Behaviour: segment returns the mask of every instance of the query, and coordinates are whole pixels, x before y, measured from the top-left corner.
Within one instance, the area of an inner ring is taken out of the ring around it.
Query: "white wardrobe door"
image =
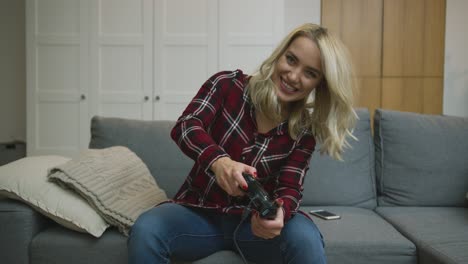
[[[68,156],[74,156],[87,145],[89,132],[88,105],[88,73],[87,69],[88,61],[88,35],[85,29],[87,25],[87,1],[72,0],[66,1],[56,0],[26,1],[27,20],[26,22],[27,32],[27,137],[28,155],[58,154]]]
[[[155,38],[154,75],[155,79],[154,94],[154,119],[167,120],[173,120],[177,119],[206,79],[217,71],[217,11],[218,1],[214,0],[155,0]]]
[[[236,1],[220,0],[155,0],[155,90],[154,118],[174,120],[178,117],[206,79],[219,70],[229,70],[242,69],[247,73],[252,73],[269,54],[283,33],[284,0],[240,0]]]
[[[152,93],[153,79],[152,75],[153,37],[153,0],[93,0],[91,6],[91,59],[92,71],[91,78],[93,95],[92,100],[92,115],[140,119],[152,119]]]
[[[283,36],[284,26],[284,0],[245,0],[227,1],[221,0],[219,8],[219,30],[220,34],[219,39],[219,65],[220,69],[231,69],[240,68],[246,73],[250,74],[254,72],[273,50]]]

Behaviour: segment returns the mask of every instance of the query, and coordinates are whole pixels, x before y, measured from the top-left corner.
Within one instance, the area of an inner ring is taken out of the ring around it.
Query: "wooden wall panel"
[[[444,56],[445,14],[445,0],[384,0],[383,61],[383,76],[389,77],[392,76],[419,77],[424,76],[441,77],[443,74]]]
[[[424,0],[384,0],[383,25],[383,76],[389,77],[392,76],[423,76],[424,18]]]
[[[424,42],[424,76],[441,77],[443,76],[444,69],[445,37],[445,24],[446,4],[446,0],[426,0],[425,5]]]
[[[424,96],[423,83],[423,78],[385,78],[385,76],[382,80],[382,108],[386,109],[390,109],[402,111],[415,112],[423,112],[423,100]]]
[[[381,107],[381,77],[367,77],[365,78],[357,78],[357,84],[360,89],[359,94],[357,100],[357,106],[360,107],[368,108],[372,116],[374,110]]]
[[[346,10],[346,12],[342,12],[342,24],[341,37],[343,41],[347,46],[353,58],[354,63],[356,67],[356,74],[360,77],[375,77],[381,75],[382,29],[382,14],[383,2],[378,0],[346,0],[342,2],[343,6],[342,10]]]
[[[409,77],[405,78],[382,78],[382,108],[402,111],[415,112],[429,114],[442,114],[442,108],[443,84],[443,78],[414,78]]]
[[[342,4],[342,0],[324,0],[321,4],[321,24],[326,27],[331,31],[338,36],[342,35],[341,34],[341,26]]]
[[[445,25],[445,10],[446,0],[322,0],[322,24],[340,37],[349,49],[356,68],[356,78],[360,93],[358,99],[357,106],[366,107],[372,112],[377,108],[382,108],[432,114],[442,114],[442,109]]]
[[[423,84],[424,90],[423,110],[422,113],[429,114],[441,114],[443,110],[443,76],[438,78],[424,78]]]
[[[381,75],[382,31],[382,22],[383,0],[327,0],[322,2],[322,24],[339,37],[345,44],[349,50],[355,67],[357,84],[359,90],[359,94],[356,106],[369,108],[370,112],[373,113],[374,109],[381,107],[381,88],[380,79]]]
[[[375,77],[381,75],[382,29],[382,16],[383,0],[328,0],[322,2],[322,24],[338,36],[345,43],[351,54],[356,70],[357,76]]]

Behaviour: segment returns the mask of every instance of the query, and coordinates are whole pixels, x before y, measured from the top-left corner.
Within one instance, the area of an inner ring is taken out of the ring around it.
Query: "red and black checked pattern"
[[[259,180],[265,180],[263,184],[266,191],[274,198],[282,198],[284,202],[285,222],[297,212],[302,196],[303,182],[315,144],[315,139],[310,133],[302,132],[296,141],[288,135],[288,125],[286,121],[265,134],[258,133],[255,118],[255,112],[246,91],[248,77],[241,70],[218,72],[204,83],[196,95],[187,107],[171,132],[171,136],[185,154],[196,161],[186,180],[174,198],[175,202],[192,206],[215,209],[224,213],[240,214],[248,201],[244,198],[231,197],[216,184],[214,175],[210,168],[211,164],[221,157],[227,156],[234,160],[256,167]]]

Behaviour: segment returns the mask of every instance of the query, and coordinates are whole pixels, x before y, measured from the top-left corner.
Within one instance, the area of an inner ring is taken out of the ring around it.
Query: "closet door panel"
[[[60,149],[65,152],[72,151],[80,148],[80,108],[82,108],[80,97],[80,50],[78,44],[47,44],[43,43],[36,46],[37,69],[36,88],[37,95],[35,116],[36,120],[36,148],[41,151]]]
[[[239,68],[250,74],[255,71],[263,60],[267,58],[283,36],[284,26],[284,2],[281,0],[260,0],[254,1],[242,0],[236,1],[220,1],[219,12],[219,30],[220,34],[219,39],[220,46],[219,59],[219,67],[223,70],[230,70]]]
[[[145,3],[145,0],[99,0],[97,1],[99,13],[99,29],[101,34],[109,36],[110,35],[128,36],[132,35],[139,36],[143,35],[144,31],[144,9],[149,2]]]
[[[99,61],[99,105],[98,114],[105,116],[112,116],[130,118],[144,119],[145,115],[145,92],[143,84],[143,53],[141,47],[135,46],[106,46],[100,48]]]
[[[80,140],[80,123],[75,121],[80,119],[80,105],[75,100],[63,101],[43,100],[38,103],[37,108],[37,117],[38,121],[36,128],[36,146],[39,151],[52,154],[56,151],[64,155],[74,155],[74,150],[79,150]]]
[[[218,52],[217,37],[218,1],[214,0],[156,0],[154,11],[155,15],[154,74],[153,119],[176,120],[205,81],[217,71],[217,60]]]
[[[243,69],[247,74],[252,73],[271,52],[283,35],[285,2],[281,0],[237,1],[209,0],[26,0],[27,20],[27,129],[28,151],[29,155],[44,154],[55,154],[73,157],[88,147],[90,135],[90,119],[95,115],[140,119],[176,120],[204,82],[212,75],[221,70]]]
[[[55,154],[73,157],[78,154],[87,144],[89,137],[88,101],[86,100],[88,95],[88,52],[87,15],[88,2],[75,0],[65,1],[54,0],[38,1],[26,1],[27,82],[27,155],[38,155]]]
[[[160,106],[159,118],[167,120],[175,120],[180,116],[187,105],[195,95],[198,90],[210,75],[214,74],[214,71],[209,73],[208,56],[209,51],[206,46],[173,46],[168,45],[165,49],[165,53],[162,56],[165,63],[162,70],[162,77],[160,82],[163,89],[160,93],[159,100],[155,101],[156,106]]]
[[[101,0],[92,2],[91,49],[92,68],[93,106],[92,113],[96,115],[140,119],[152,119],[152,92],[153,80],[152,73],[153,15],[153,2],[149,0],[128,1],[122,0]]]

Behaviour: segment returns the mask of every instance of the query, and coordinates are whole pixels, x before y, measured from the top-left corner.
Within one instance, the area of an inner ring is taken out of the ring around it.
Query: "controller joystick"
[[[259,212],[260,217],[270,219],[274,219],[278,208],[278,204],[273,200],[269,196],[262,186],[252,175],[243,172],[243,176],[247,183],[248,189],[245,191],[250,200],[252,205],[253,205],[252,209],[254,209]]]

